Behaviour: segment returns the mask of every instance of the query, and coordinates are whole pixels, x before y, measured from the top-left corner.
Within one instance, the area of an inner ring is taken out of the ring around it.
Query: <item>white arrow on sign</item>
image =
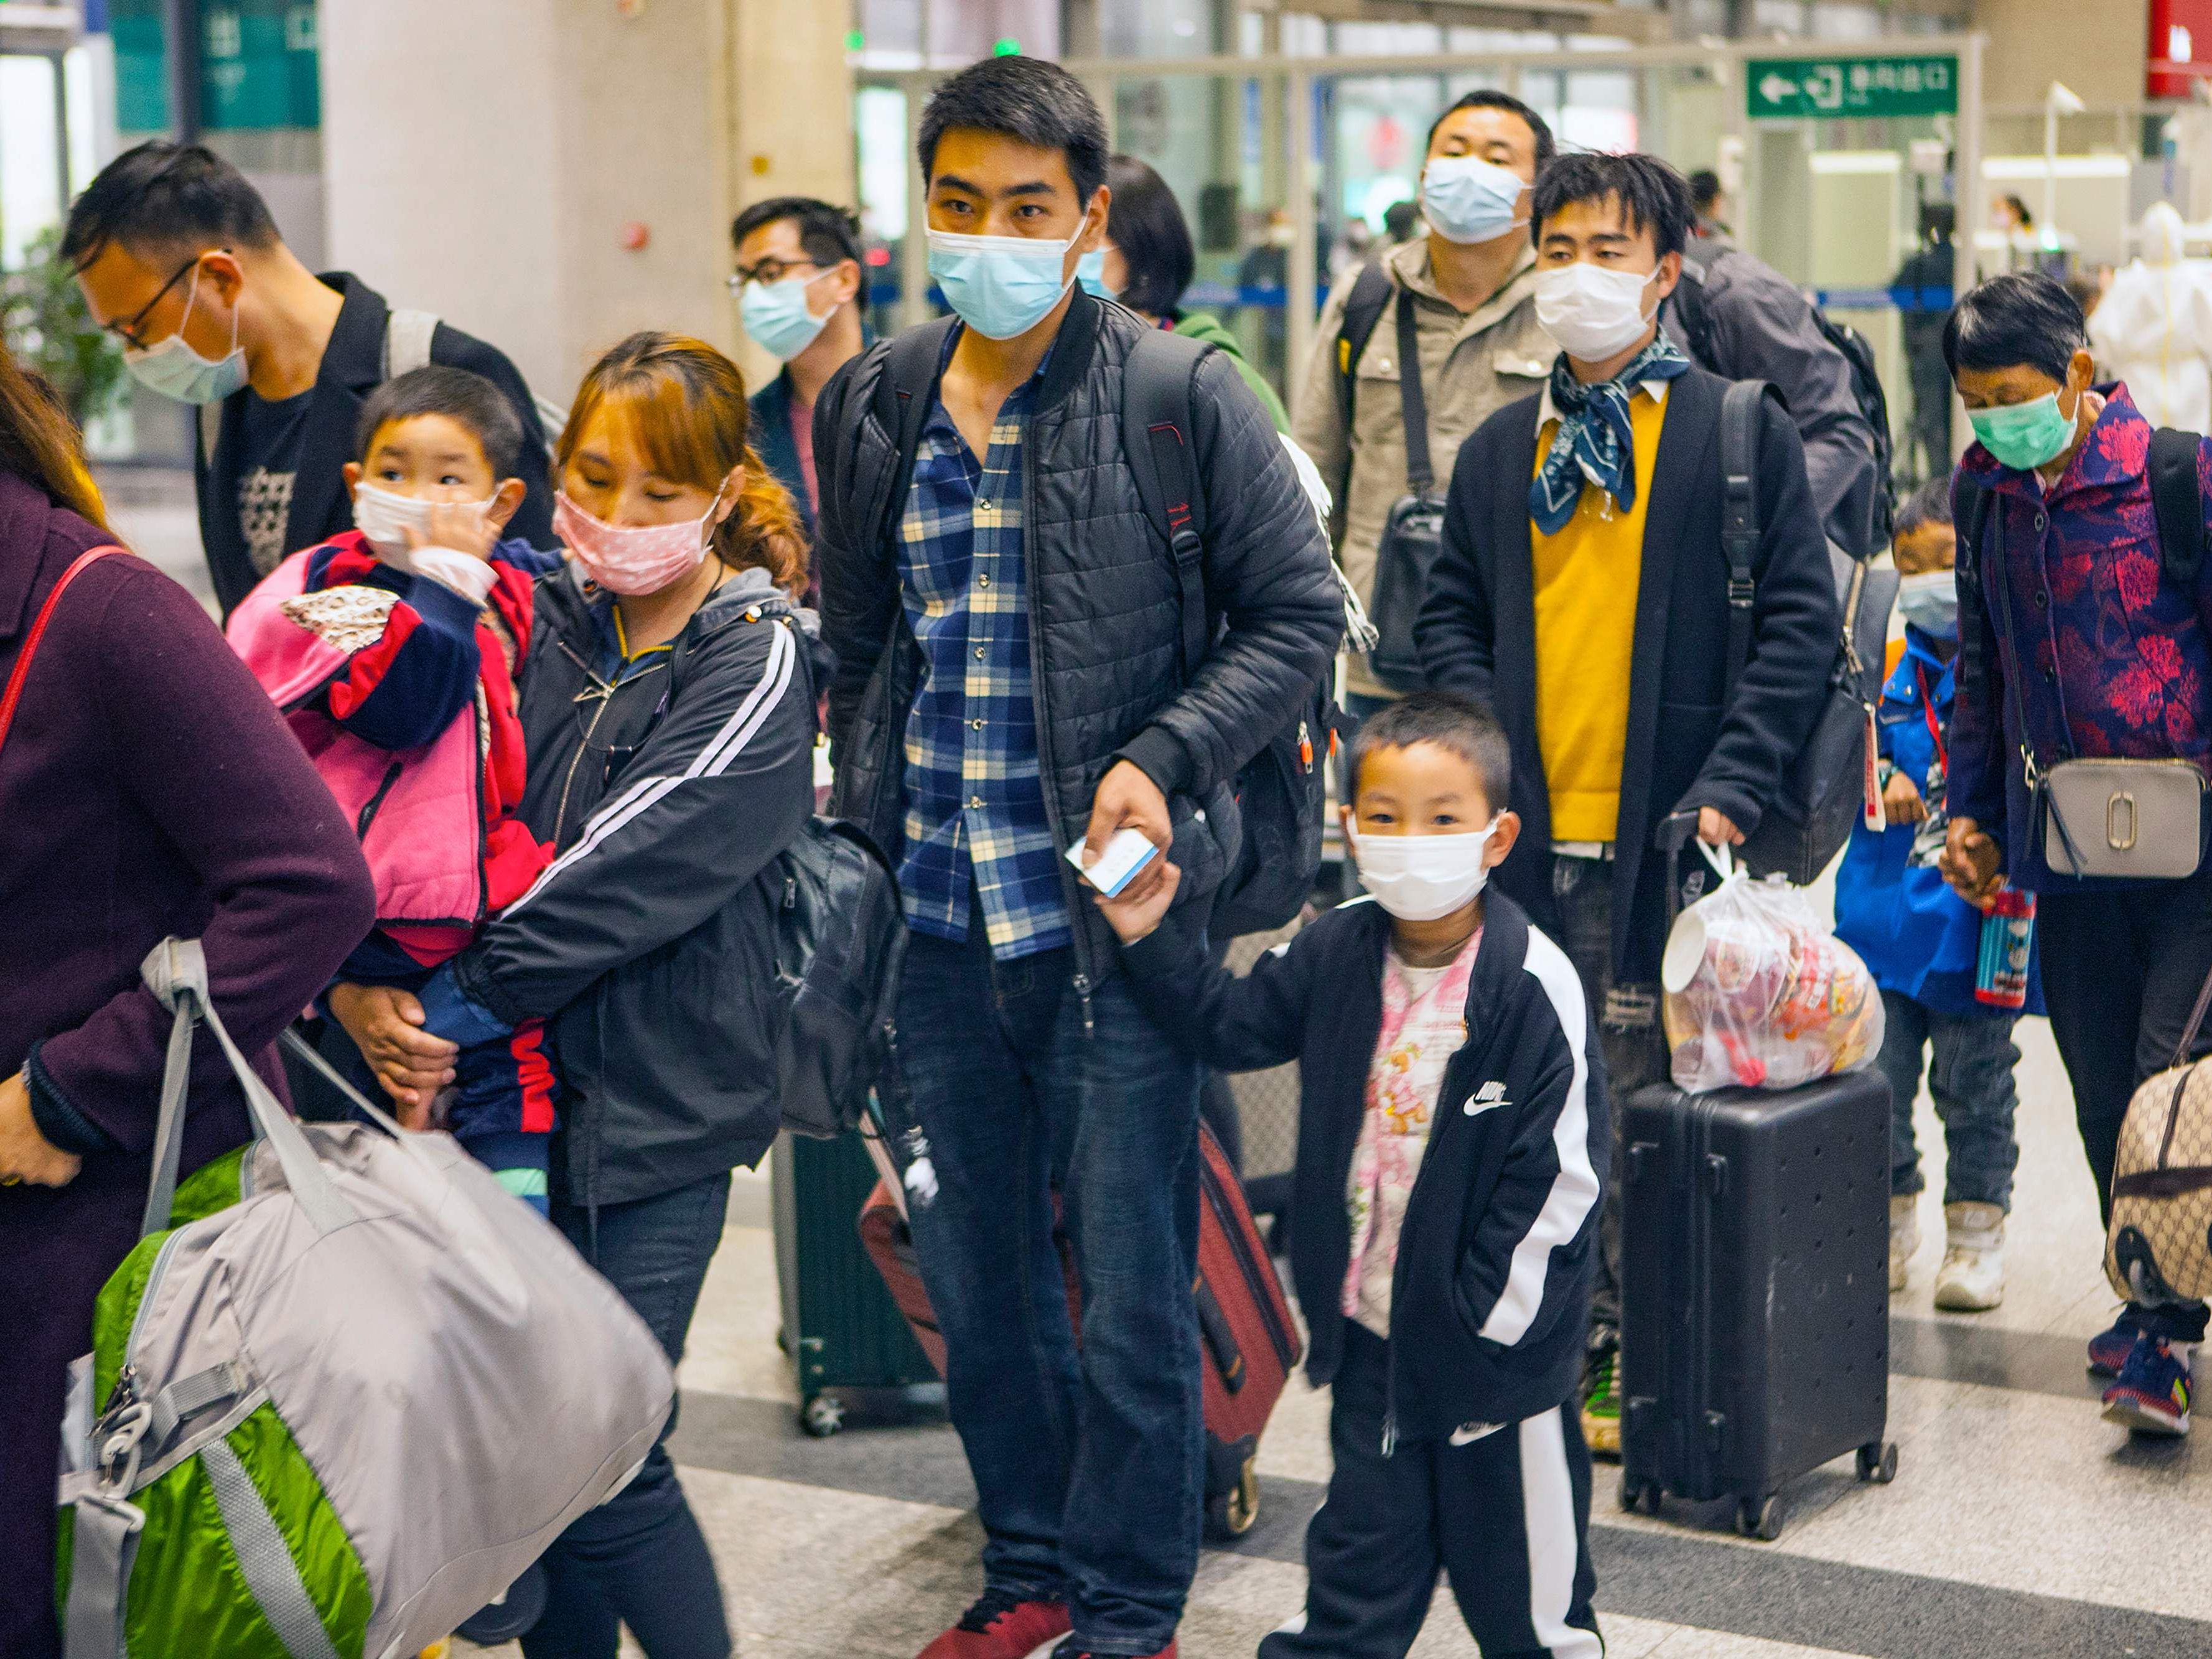
[[[1759,83],[1759,91],[1763,99],[1771,104],[1782,104],[1796,95],[1799,90],[1797,84],[1775,72],[1769,72]]]

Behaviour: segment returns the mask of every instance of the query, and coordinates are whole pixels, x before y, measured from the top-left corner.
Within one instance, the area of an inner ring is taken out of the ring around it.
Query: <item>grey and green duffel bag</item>
[[[444,1135],[408,1133],[371,1106],[372,1124],[300,1124],[285,1113],[231,1042],[211,1004],[199,945],[168,939],[147,958],[146,983],[174,1013],[143,1238],[100,1293],[93,1352],[73,1365],[64,1434],[58,1587],[69,1659],[385,1659],[413,1655],[502,1593],[573,1519],[617,1492],[641,1464],[671,1410],[674,1382],[659,1346],[641,1320],[555,1231]],[[246,1091],[259,1139],[176,1185],[193,1027],[205,1022]]]

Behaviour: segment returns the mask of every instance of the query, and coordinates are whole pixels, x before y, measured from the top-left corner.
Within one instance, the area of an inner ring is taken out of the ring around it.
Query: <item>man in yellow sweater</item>
[[[1573,959],[1599,1031],[1613,1102],[1666,1073],[1656,984],[1666,925],[1665,864],[1651,849],[1656,828],[1671,814],[1693,811],[1708,844],[1741,843],[1755,828],[1820,708],[1839,628],[1832,574],[1796,431],[1777,398],[1761,399],[1755,431],[1759,524],[1749,661],[1731,664],[1718,427],[1724,380],[1692,364],[1657,327],[1658,309],[1678,280],[1692,212],[1686,184],[1666,163],[1647,155],[1562,155],[1537,176],[1533,204],[1537,318],[1563,349],[1542,391],[1492,415],[1461,448],[1448,499],[1443,544],[1415,633],[1430,683],[1489,702],[1514,744],[1514,799],[1523,837],[1494,878]],[[1593,1452],[1618,1454],[1619,1204],[1608,1186],[1583,1425]]]

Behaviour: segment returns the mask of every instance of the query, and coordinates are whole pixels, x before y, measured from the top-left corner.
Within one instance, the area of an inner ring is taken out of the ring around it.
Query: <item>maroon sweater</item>
[[[149,565],[128,557],[103,560],[83,574],[63,598],[31,670],[0,763],[0,1076],[23,1067],[35,1048],[34,1102],[42,1128],[87,1151],[81,1175],[66,1188],[0,1188],[0,1651],[14,1658],[53,1652],[51,1555],[64,1366],[88,1346],[94,1296],[137,1237],[170,1017],[139,983],[140,960],[166,934],[203,939],[216,1003],[234,1039],[281,1090],[270,1042],[315,995],[374,921],[374,890],[351,828],[259,687],[192,599]],[[53,583],[81,550],[113,539],[0,469],[0,682]],[[241,1092],[203,1031],[184,1146],[187,1170],[245,1140],[250,1133]]]

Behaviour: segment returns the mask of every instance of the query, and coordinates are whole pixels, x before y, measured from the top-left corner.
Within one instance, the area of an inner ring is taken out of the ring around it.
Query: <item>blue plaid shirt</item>
[[[1035,717],[1024,550],[1022,442],[1038,374],[1006,398],[994,423],[980,466],[939,398],[918,441],[908,501],[898,530],[903,607],[927,669],[906,726],[904,845],[898,872],[906,917],[916,930],[956,941],[966,939],[974,897],[980,900],[994,956],[1008,960],[1069,944],[1073,937],[1044,796]]]

